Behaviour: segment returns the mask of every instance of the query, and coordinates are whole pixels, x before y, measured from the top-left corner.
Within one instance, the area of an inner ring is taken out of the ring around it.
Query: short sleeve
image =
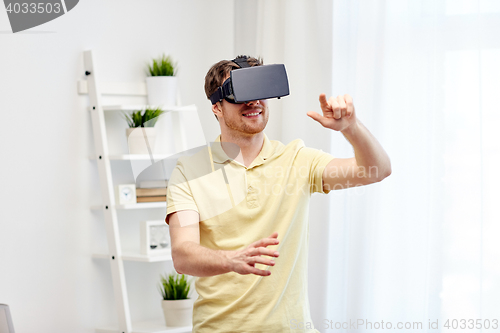
[[[166,216],[172,213],[183,210],[193,210],[199,212],[198,208],[193,197],[189,184],[179,164],[178,163],[172,172],[169,180],[167,188],[167,194],[166,198],[167,204],[167,209]],[[168,219],[166,219],[166,220],[168,224]]]
[[[324,170],[328,163],[334,159],[334,156],[321,150],[316,149],[307,147],[304,147],[299,150],[298,155],[301,159],[305,159],[309,168],[309,176],[310,192],[313,193],[317,192],[326,194],[330,192],[330,190],[323,191],[323,180],[322,178]]]

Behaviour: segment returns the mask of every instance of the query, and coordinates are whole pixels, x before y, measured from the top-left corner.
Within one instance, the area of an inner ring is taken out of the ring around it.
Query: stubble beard
[[[243,119],[239,118],[235,119],[228,116],[223,107],[222,111],[224,116],[223,118],[226,126],[231,129],[235,131],[247,134],[256,134],[262,132],[266,126],[268,121],[268,107],[261,107],[262,112],[260,116],[262,119],[258,123],[253,126],[251,126],[244,121]],[[239,112],[241,113],[236,117],[245,117],[241,115],[242,110]],[[251,107],[247,109],[252,109]]]

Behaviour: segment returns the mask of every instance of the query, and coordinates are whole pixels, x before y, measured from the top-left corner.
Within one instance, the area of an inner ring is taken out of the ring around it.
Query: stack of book
[[[163,180],[158,181],[144,181],[140,182],[140,187],[136,188],[137,203],[148,202],[166,202],[167,181]]]

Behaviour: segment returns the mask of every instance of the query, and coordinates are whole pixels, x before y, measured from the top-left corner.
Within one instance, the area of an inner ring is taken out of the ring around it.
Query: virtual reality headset
[[[276,64],[257,66],[250,66],[247,61],[248,57],[241,57],[231,60],[240,66],[240,69],[235,69],[230,72],[230,76],[210,97],[212,104],[225,100],[231,103],[243,103],[256,100],[260,100],[274,98],[278,98],[289,95],[289,88],[287,76],[284,64]]]

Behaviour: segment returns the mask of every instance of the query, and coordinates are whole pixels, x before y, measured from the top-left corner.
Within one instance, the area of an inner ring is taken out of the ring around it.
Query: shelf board
[[[113,207],[118,210],[142,209],[159,208],[165,208],[166,210],[166,202],[162,201],[164,202],[151,202],[141,203],[122,205],[115,205],[111,207]],[[98,210],[103,209],[103,205],[95,205],[90,207],[93,210]]]
[[[142,110],[146,108],[155,108],[159,106],[144,105],[140,105],[138,104],[136,105],[103,105],[102,107],[103,111],[129,111]],[[195,105],[190,105],[186,106],[175,106],[161,108],[166,112],[179,112],[192,111],[196,111],[196,109]],[[89,111],[93,109],[89,105],[88,109]]]
[[[170,251],[168,253],[155,255],[153,256],[148,256],[140,254],[130,253],[125,253],[121,255],[122,260],[128,261],[145,262],[154,262],[171,261],[172,259]],[[102,259],[107,259],[109,258],[109,254],[97,253],[92,255],[93,258]]]
[[[192,150],[193,151],[198,150],[201,148],[197,147],[191,149],[177,153],[173,154],[155,154],[151,155],[147,154],[124,154],[108,155],[108,160],[121,161],[129,161],[133,160],[142,161],[150,161],[152,157],[154,161],[157,161],[165,159],[171,159],[173,160],[183,156],[189,156],[193,154]],[[95,156],[88,157],[92,160],[96,160],[98,158]]]
[[[165,159],[170,158],[175,159],[173,158],[178,158],[178,155],[155,154],[151,156],[147,154],[124,154],[120,155],[109,155],[108,158],[110,160],[121,160],[123,161],[128,160],[126,161],[135,160],[141,160],[150,161],[151,157],[156,161]],[[98,158],[95,156],[90,156],[91,161],[92,160],[96,160]]]
[[[146,160],[150,161],[152,157],[155,161],[169,158],[174,156],[177,157],[176,155],[156,154],[151,155],[153,156],[146,154],[126,154],[122,155],[110,155],[109,158],[111,160]]]
[[[192,326],[180,327],[167,327],[163,321],[157,320],[159,321],[152,321],[144,322],[132,323],[132,333],[188,333],[192,332]],[[103,328],[97,328],[96,331],[98,333],[122,333],[115,327],[107,327]]]

